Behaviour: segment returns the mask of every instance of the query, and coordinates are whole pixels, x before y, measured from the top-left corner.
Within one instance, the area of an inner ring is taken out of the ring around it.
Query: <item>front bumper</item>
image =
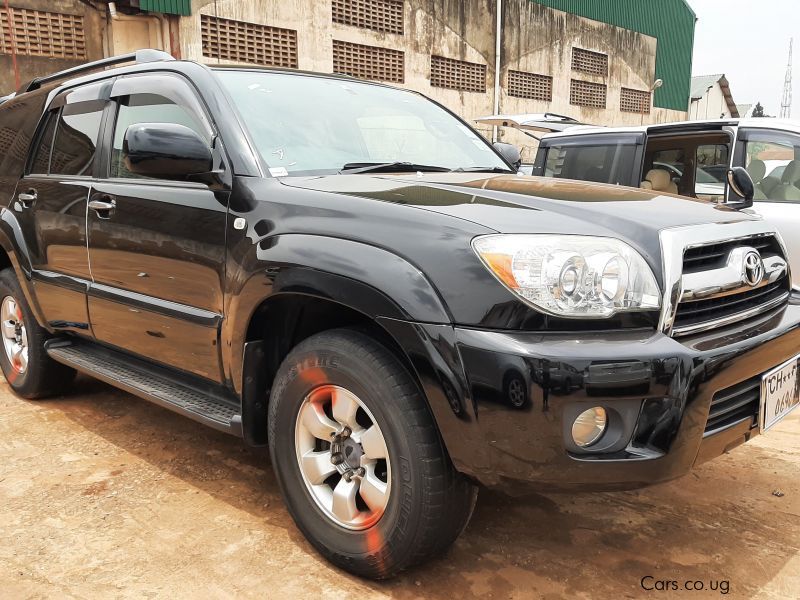
[[[711,401],[716,393],[758,376],[800,352],[800,303],[794,298],[787,307],[749,322],[678,340],[652,331],[618,331],[580,335],[489,331],[457,328],[448,336],[440,326],[416,326],[427,340],[428,350],[437,349],[438,365],[433,370],[442,378],[449,367],[456,382],[444,384],[448,405],[430,404],[455,467],[484,484],[518,494],[531,490],[585,489],[602,490],[634,488],[680,477],[697,464],[729,450],[758,434],[757,420],[743,418],[706,432]],[[598,404],[619,412],[623,437],[597,453],[585,453],[571,443],[569,433],[574,415]],[[424,385],[431,400],[430,385]]]

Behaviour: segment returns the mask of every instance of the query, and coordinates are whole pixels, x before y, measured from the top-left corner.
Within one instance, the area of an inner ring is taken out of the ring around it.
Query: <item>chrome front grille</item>
[[[733,295],[692,302],[686,302],[679,304],[676,312],[675,323],[673,331],[674,335],[686,334],[688,328],[694,328],[715,320],[731,317],[741,318],[741,313],[757,310],[759,314],[764,311],[774,308],[786,301],[787,291],[784,280],[780,280],[763,287],[746,291]]]
[[[681,252],[680,262],[674,260],[674,271],[680,270],[679,279],[673,290],[672,302],[665,307],[670,311],[664,329],[676,337],[688,335],[736,323],[778,308],[787,302],[791,288],[789,269],[782,244],[772,231],[711,241],[690,241],[681,249],[673,249]]]
[[[743,240],[735,240],[688,248],[684,251],[683,262],[683,273],[687,274],[716,269],[724,266],[731,251],[745,244],[750,246],[759,251],[762,257],[772,255],[782,255],[780,246],[774,236],[764,236]]]

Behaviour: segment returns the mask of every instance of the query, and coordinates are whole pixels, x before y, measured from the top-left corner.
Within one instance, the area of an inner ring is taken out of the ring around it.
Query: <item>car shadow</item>
[[[538,494],[516,499],[482,489],[471,524],[447,554],[386,582],[365,582],[340,571],[342,578],[395,598],[510,597],[637,597],[645,593],[644,587],[659,581],[702,581],[707,588],[726,581],[732,596],[753,595],[784,570],[788,562],[800,557],[800,507],[796,500],[771,495],[782,469],[797,475],[800,465],[781,462],[767,449],[751,445],[703,466],[681,480],[638,491],[604,493]],[[295,526],[284,508],[266,448],[249,448],[238,439],[216,431],[96,381],[80,377],[71,395],[38,403],[144,461],[227,504],[285,529],[293,543],[309,554],[317,555]]]

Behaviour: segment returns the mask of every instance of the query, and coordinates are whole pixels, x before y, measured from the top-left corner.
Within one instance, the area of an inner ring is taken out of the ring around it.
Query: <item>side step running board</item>
[[[45,346],[48,355],[56,361],[137,396],[221,431],[242,437],[242,430],[240,401],[231,395],[223,392],[221,386],[217,390],[214,384],[191,381],[190,376],[176,374],[120,352],[95,344],[78,340],[52,339]]]

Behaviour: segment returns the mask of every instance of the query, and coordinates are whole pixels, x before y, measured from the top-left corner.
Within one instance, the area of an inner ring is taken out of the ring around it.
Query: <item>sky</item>
[[[688,0],[698,19],[696,24],[692,75],[724,73],[729,81],[732,95],[737,104],[761,102],[767,114],[777,116],[779,112],[787,63],[789,39],[794,36],[792,118],[800,118],[800,0]]]

